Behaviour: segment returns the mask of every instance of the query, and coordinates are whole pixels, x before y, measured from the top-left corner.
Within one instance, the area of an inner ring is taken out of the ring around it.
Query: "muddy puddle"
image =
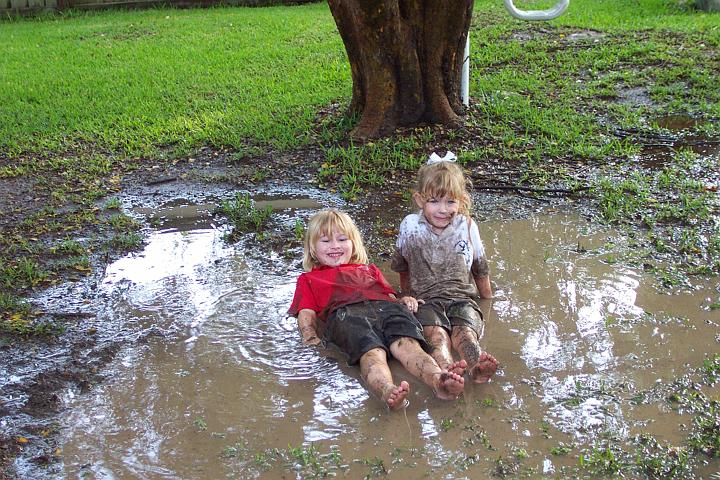
[[[697,128],[705,125],[706,121],[682,114],[661,116],[652,119],[651,123],[658,127],[659,131],[647,137],[641,136],[635,140],[643,146],[640,160],[645,167],[660,167],[675,157],[681,151],[687,151],[710,159],[717,158],[720,153],[720,141],[701,133],[697,133]]]
[[[112,316],[156,333],[126,347],[107,368],[106,380],[86,393],[66,392],[67,413],[62,422],[62,459],[64,478],[183,478],[306,478],[325,473],[350,478],[388,474],[392,478],[487,478],[503,464],[516,463],[538,475],[556,476],[564,466],[576,466],[579,452],[600,438],[626,439],[645,431],[664,443],[683,444],[690,418],[669,409],[664,402],[646,405],[631,401],[637,394],[674,380],[718,350],[720,311],[707,308],[717,297],[716,284],[698,283],[693,290],[669,295],[659,290],[652,276],[614,262],[604,245],[620,241],[614,232],[595,227],[575,215],[554,211],[541,212],[524,219],[482,222],[481,231],[490,257],[497,298],[482,305],[488,319],[483,345],[502,362],[496,379],[485,385],[469,385],[460,402],[444,402],[433,398],[427,387],[407,376],[397,364],[391,365],[397,379],[411,382],[410,404],[405,412],[388,412],[362,388],[357,371],[326,352],[301,346],[294,320],[285,316],[300,270],[299,253],[293,258],[258,251],[258,244],[228,244],[212,221],[211,208],[177,203],[140,213],[160,219],[143,252],[128,256],[110,265],[99,287],[113,299]],[[320,205],[311,199],[295,199],[288,203],[274,202],[278,213],[290,219],[305,217]],[[571,456],[552,455],[553,448],[565,445],[573,449]],[[710,473],[720,470],[720,460],[701,468]],[[394,283],[397,279],[385,264],[380,264]]]

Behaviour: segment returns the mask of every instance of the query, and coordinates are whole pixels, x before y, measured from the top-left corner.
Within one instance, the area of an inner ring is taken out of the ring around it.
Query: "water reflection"
[[[670,382],[683,364],[700,365],[706,352],[715,350],[720,312],[703,311],[693,296],[676,295],[670,300],[656,292],[649,278],[627,267],[603,262],[600,248],[614,233],[590,230],[576,217],[556,214],[481,225],[496,282],[496,300],[482,304],[488,320],[483,346],[501,360],[501,369],[493,382],[480,386],[470,385],[461,402],[444,402],[434,399],[431,392],[393,363],[393,376],[411,383],[410,406],[405,413],[390,413],[362,387],[357,368],[349,367],[333,353],[301,346],[294,320],[285,316],[299,272],[296,261],[250,255],[252,246],[231,247],[222,240],[222,232],[207,225],[193,230],[164,229],[153,234],[142,254],[128,256],[109,267],[102,285],[116,300],[111,314],[165,332],[163,337],[150,337],[119,355],[106,382],[74,400],[65,426],[64,464],[67,477],[124,478],[214,478],[238,476],[245,478],[303,478],[292,459],[276,457],[294,447],[313,444],[319,451],[335,450],[345,461],[353,479],[363,477],[379,458],[387,471],[417,476],[484,478],[498,457],[522,450],[534,453],[524,462],[537,472],[559,470],[568,460],[547,455],[558,442],[589,442],[607,433],[623,438],[648,424],[648,412],[630,405],[633,390],[653,385],[658,378]],[[676,423],[656,429],[672,441],[683,441]],[[708,296],[712,286],[699,285],[700,299]],[[684,344],[683,352],[668,347],[674,342]],[[688,322],[674,321],[681,314]],[[547,434],[537,428],[544,422]]]
[[[208,229],[189,232],[162,231],[153,235],[142,253],[128,256],[110,265],[107,269],[102,285],[107,290],[112,290],[124,285],[127,289],[126,293],[136,307],[151,310],[177,307],[181,310],[189,306],[193,306],[197,318],[204,318],[213,308],[213,302],[238,280],[242,282],[243,278],[237,278],[237,271],[242,272],[243,268],[233,268],[225,273],[225,278],[217,278],[218,270],[211,267],[233,254],[233,249],[227,247],[215,230]]]

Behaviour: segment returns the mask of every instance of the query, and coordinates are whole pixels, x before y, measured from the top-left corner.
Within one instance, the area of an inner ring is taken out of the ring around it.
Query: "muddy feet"
[[[489,381],[492,376],[496,373],[498,366],[498,361],[493,356],[486,352],[480,353],[480,355],[477,363],[469,370],[469,377],[476,383],[485,383]]]
[[[464,380],[463,376],[450,372],[443,372],[438,374],[437,381],[434,390],[437,397],[444,400],[455,400],[464,391]]]
[[[407,381],[402,381],[399,386],[394,386],[394,385],[387,390],[384,396],[384,400],[388,406],[392,410],[398,410],[402,408],[406,405],[406,398],[409,393],[409,385]]]
[[[458,375],[463,376],[467,368],[467,362],[464,360],[459,360],[461,361],[454,362],[448,365],[446,368],[447,371]]]

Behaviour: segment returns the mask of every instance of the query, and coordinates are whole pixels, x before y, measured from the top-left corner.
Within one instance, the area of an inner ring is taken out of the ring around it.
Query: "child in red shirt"
[[[331,209],[319,212],[311,218],[304,239],[304,252],[303,265],[306,271],[298,279],[294,298],[288,313],[296,317],[304,345],[317,345],[322,342],[320,335],[347,355],[349,364],[360,364],[361,375],[371,392],[393,409],[403,408],[409,393],[409,384],[404,381],[395,386],[388,364],[388,353],[399,360],[409,372],[431,387],[440,399],[456,399],[464,389],[463,372],[442,370],[428,352],[429,346],[424,339],[421,326],[409,311],[407,303],[412,301],[411,296],[398,301],[392,288],[375,265],[369,263],[358,228],[346,213]]]

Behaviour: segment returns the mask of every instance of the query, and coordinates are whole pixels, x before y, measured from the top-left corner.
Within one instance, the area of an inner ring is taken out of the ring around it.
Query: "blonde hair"
[[[463,173],[462,167],[453,162],[443,161],[440,162],[422,166],[417,175],[417,179],[416,192],[426,201],[431,198],[439,198],[446,195],[460,202],[460,206],[459,213],[470,217],[470,211],[472,204],[471,198],[468,193],[468,188],[472,186]]]
[[[310,219],[304,237],[303,245],[304,245],[303,267],[307,272],[322,264],[317,260],[315,246],[319,238],[323,236],[332,237],[335,230],[346,235],[352,243],[353,247],[353,251],[350,259],[350,263],[368,264],[368,257],[359,230],[348,214],[334,209],[327,209],[314,214]]]

